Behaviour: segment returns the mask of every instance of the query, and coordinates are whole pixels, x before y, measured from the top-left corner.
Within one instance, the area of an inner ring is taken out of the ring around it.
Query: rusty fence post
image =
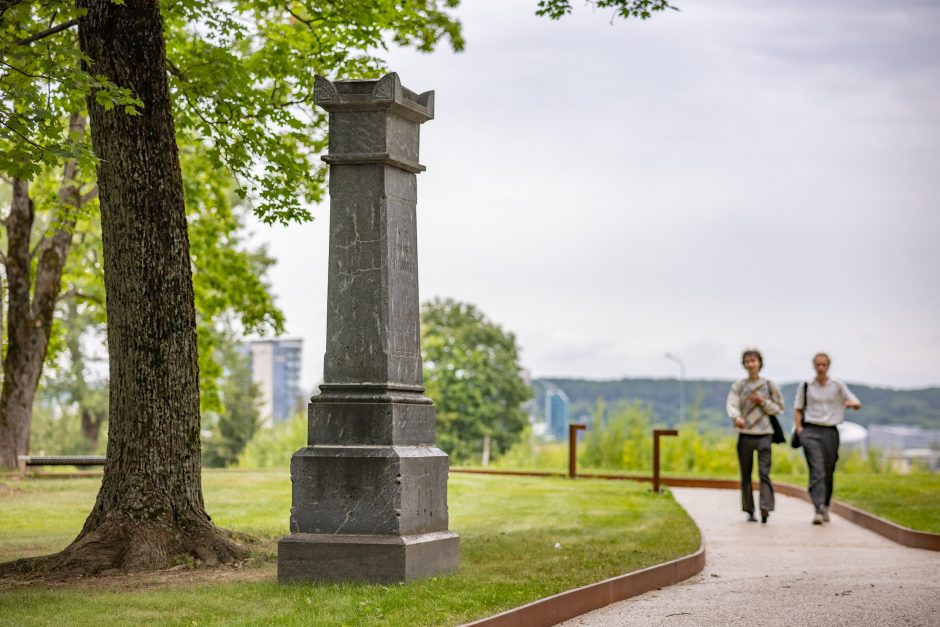
[[[654,493],[659,493],[660,489],[660,436],[674,436],[678,435],[678,431],[674,429],[657,429],[653,431],[653,489]]]
[[[568,474],[569,478],[573,478],[577,476],[576,463],[577,431],[586,429],[586,425],[581,423],[569,423],[569,457]]]

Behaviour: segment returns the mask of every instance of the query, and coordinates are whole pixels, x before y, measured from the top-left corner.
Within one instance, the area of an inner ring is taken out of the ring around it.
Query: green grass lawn
[[[940,533],[940,474],[921,472],[905,475],[890,472],[880,473],[863,472],[836,468],[834,498],[901,525],[920,531]],[[737,472],[664,471],[662,476],[738,480]],[[579,468],[578,473],[591,474],[642,476],[651,476],[651,469],[642,469],[633,471],[583,468]],[[803,487],[807,486],[807,476],[803,467],[798,469],[804,472],[800,474],[772,472],[772,480]],[[519,470],[547,472],[567,472],[556,468],[540,468],[528,467]],[[756,469],[753,478],[757,480]]]
[[[451,474],[449,491],[450,527],[462,536],[460,572],[405,584],[383,586],[299,584],[281,587],[275,583],[277,538],[286,534],[291,485],[287,471],[206,471],[203,481],[207,508],[218,525],[253,536],[253,559],[242,568],[184,569],[156,575],[138,575],[66,584],[3,585],[0,589],[0,624],[160,624],[444,625],[465,622],[568,589],[679,557],[697,550],[701,539],[693,523],[669,495],[653,495],[643,483]],[[60,550],[76,535],[94,501],[99,481],[91,479],[6,481],[0,485],[0,561]]]
[[[861,473],[840,473],[837,469],[834,481],[834,498],[904,526],[921,531],[940,533],[940,474],[919,473],[910,475]],[[807,480],[794,478],[788,482],[803,486]]]
[[[920,531],[940,533],[940,474],[917,473],[906,475],[891,473],[866,473],[837,470],[834,481],[834,499],[851,505],[906,527]],[[772,480],[788,483],[800,487],[806,487],[808,478],[805,474],[784,474],[772,473]],[[687,473],[668,473],[668,476],[738,480],[737,474],[719,474]],[[607,470],[607,474],[619,474]],[[757,480],[756,469],[753,480]]]

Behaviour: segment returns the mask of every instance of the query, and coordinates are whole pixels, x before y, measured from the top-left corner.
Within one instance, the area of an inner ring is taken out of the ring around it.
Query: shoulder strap
[[[803,381],[803,394],[804,394],[802,411],[805,413],[808,401],[808,382]]]

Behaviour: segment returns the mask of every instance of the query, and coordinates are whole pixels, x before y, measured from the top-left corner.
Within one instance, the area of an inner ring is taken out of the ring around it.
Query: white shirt
[[[805,406],[803,422],[824,426],[836,426],[844,421],[845,408],[843,404],[846,400],[858,404],[858,398],[852,393],[844,382],[835,379],[829,378],[824,386],[814,379],[809,382],[807,387],[808,401]],[[794,407],[798,410],[804,408],[803,392],[804,384],[797,385],[797,393]]]

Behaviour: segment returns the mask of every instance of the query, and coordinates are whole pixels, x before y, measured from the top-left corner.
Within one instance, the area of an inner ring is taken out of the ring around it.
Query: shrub
[[[288,420],[272,427],[259,429],[245,447],[238,459],[238,466],[242,468],[278,468],[289,467],[292,454],[307,444],[307,417],[305,413],[298,413]]]

